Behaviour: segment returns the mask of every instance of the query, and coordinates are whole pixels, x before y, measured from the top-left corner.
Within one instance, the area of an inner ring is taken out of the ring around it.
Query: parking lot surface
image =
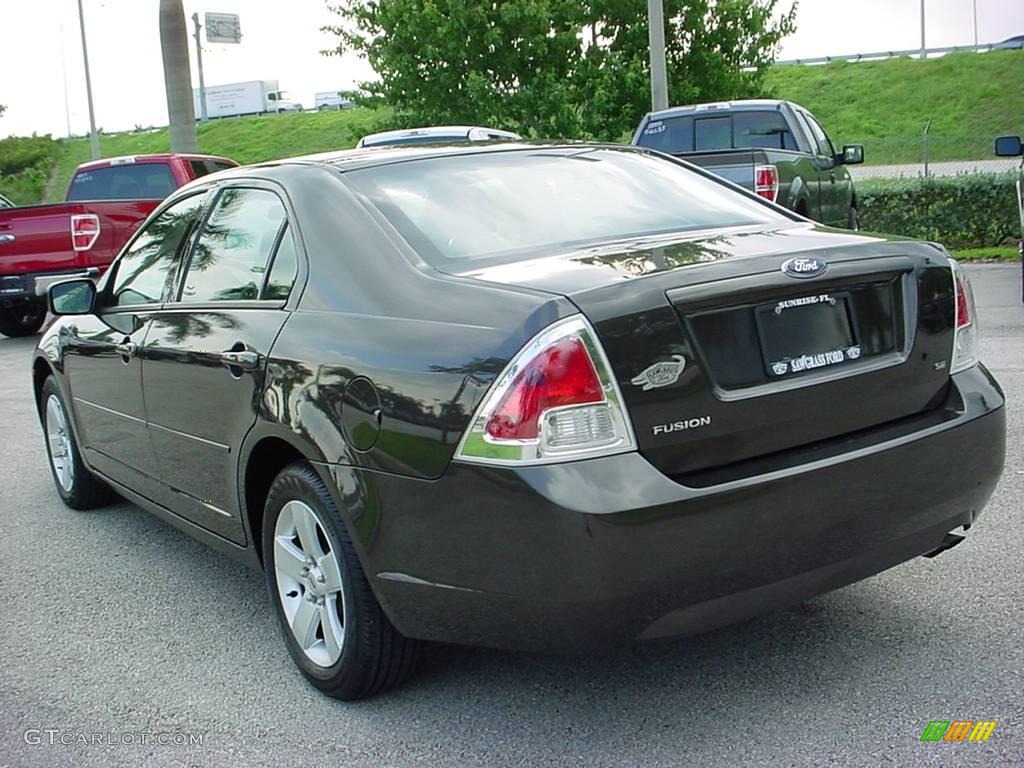
[[[260,576],[225,559],[125,502],[85,514],[64,508],[52,486],[27,372],[34,339],[0,340],[0,766],[408,766],[796,766],[1024,766],[1024,310],[1020,302],[1020,265],[969,267],[981,313],[983,358],[1007,393],[1009,434],[1006,472],[985,514],[962,545],[933,560],[920,559],[818,599],[703,636],[632,649],[605,658],[564,658],[432,645],[419,675],[397,692],[354,705],[327,699],[308,686],[294,668],[278,635]],[[930,720],[983,720],[999,723],[987,743],[921,743],[920,738]],[[157,734],[185,735],[202,744],[159,744]]]

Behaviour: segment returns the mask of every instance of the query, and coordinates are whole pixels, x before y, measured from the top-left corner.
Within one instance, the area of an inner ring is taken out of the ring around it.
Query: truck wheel
[[[849,210],[848,219],[848,229],[854,231],[860,231],[860,226],[859,213],[856,207],[851,206]]]
[[[39,330],[45,320],[47,312],[46,304],[40,301],[32,300],[7,309],[0,309],[0,334],[10,337],[21,337],[34,334]]]

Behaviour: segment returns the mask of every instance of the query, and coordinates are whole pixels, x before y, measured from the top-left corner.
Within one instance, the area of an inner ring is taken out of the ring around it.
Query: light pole
[[[976,49],[979,43],[978,36],[978,27],[977,4],[977,0],[973,0],[973,18],[974,40],[974,45]]]
[[[100,151],[98,135],[96,129],[91,84],[90,70],[88,58],[85,27],[82,0],[78,0],[78,4],[85,78],[90,126],[90,138],[91,158],[95,160],[100,158]]]
[[[921,0],[921,41],[920,58],[925,60],[926,56],[925,27],[925,0]]]
[[[201,118],[201,122],[205,123],[208,122],[208,116],[206,98],[206,93],[202,60],[201,29],[198,12],[191,15],[194,23],[194,35],[196,43],[197,65],[199,84],[199,94]]]
[[[666,62],[664,28],[663,4],[662,0],[648,0],[651,85],[652,111],[667,109],[668,105]]]

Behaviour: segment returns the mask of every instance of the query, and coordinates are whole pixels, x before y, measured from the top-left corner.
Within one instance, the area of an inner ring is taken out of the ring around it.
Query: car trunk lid
[[[948,383],[953,321],[952,283],[947,259],[939,249],[927,244],[801,226],[774,231],[738,232],[626,247],[620,244],[526,262],[467,271],[466,276],[567,294],[595,326],[626,402],[641,453],[663,472],[689,484],[706,484],[722,468],[774,455],[782,462],[790,449],[815,445],[925,412],[944,397]],[[822,274],[801,277],[793,259],[825,264]]]

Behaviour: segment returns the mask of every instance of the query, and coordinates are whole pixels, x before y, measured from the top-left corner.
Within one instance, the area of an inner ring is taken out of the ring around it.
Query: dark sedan
[[[423,640],[554,651],[602,650],[629,642],[701,631],[846,585],[921,554],[935,554],[958,542],[980,514],[1004,466],[1003,392],[979,360],[975,308],[966,276],[939,245],[824,228],[673,158],[629,147],[500,145],[352,151],[224,171],[178,190],[150,217],[97,286],[80,279],[50,289],[54,320],[35,349],[33,379],[57,492],[74,509],[96,507],[116,492],[219,550],[261,569],[291,657],[316,688],[352,700],[392,687],[413,672]]]

